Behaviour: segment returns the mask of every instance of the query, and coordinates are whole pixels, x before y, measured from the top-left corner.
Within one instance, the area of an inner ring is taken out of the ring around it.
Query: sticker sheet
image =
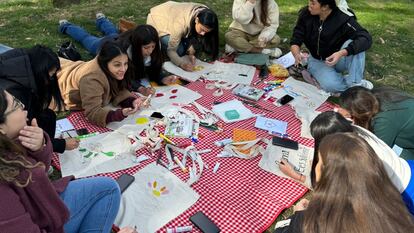
[[[153,233],[189,208],[199,199],[200,195],[191,188],[167,169],[154,163],[148,165],[139,171],[134,175],[135,180],[126,190],[122,195],[121,204],[115,223],[117,225],[121,227],[132,226],[136,226],[139,233]]]

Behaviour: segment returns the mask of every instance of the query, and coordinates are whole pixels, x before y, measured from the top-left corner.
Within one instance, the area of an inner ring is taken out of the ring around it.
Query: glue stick
[[[181,226],[183,227],[167,228],[167,233],[178,233],[191,231],[193,230],[192,226]]]

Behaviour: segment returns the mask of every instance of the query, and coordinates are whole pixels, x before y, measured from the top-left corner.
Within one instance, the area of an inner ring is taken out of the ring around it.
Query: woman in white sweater
[[[230,25],[228,32],[225,33],[226,47],[226,52],[231,52],[235,51],[249,53],[264,53],[276,57],[280,56],[283,53],[276,47],[280,42],[280,37],[276,34],[279,23],[279,9],[277,3],[273,0],[234,0],[232,10],[233,21]]]

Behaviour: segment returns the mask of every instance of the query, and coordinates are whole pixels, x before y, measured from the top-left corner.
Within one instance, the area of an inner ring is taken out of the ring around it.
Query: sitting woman
[[[301,63],[300,47],[304,42],[311,55],[308,60],[308,71],[318,82],[321,88],[328,92],[336,93],[341,92],[352,86],[363,86],[369,88],[373,87],[372,83],[363,79],[364,68],[365,64],[365,51],[371,47],[372,39],[368,31],[361,27],[356,20],[355,15],[343,6],[343,0],[339,9],[335,0],[310,0],[309,5],[301,10],[291,40],[291,51],[295,59],[295,65]]]
[[[230,25],[229,30],[225,35],[226,45],[226,52],[230,53],[235,51],[247,53],[261,53],[268,54],[273,57],[278,57],[282,55],[282,51],[276,47],[280,42],[280,37],[276,34],[279,24],[279,9],[277,3],[273,0],[234,0],[233,2],[232,13],[233,21]]]
[[[51,182],[48,177],[46,172],[49,168],[52,154],[52,147],[49,137],[42,129],[38,127],[36,119],[32,120],[31,126],[26,125],[27,112],[16,98],[4,90],[0,88],[0,204],[1,208],[0,215],[0,228],[2,232],[15,232],[36,233],[40,232],[67,233],[86,232],[110,232],[113,223],[119,208],[121,194],[117,184],[113,179],[101,177],[73,180],[73,177],[67,177]],[[134,232],[129,228],[124,228],[124,232]]]
[[[129,80],[126,74],[128,71],[128,58],[126,50],[116,42],[108,41],[103,44],[98,56],[94,59],[87,62],[79,61],[75,62],[64,59],[61,59],[62,68],[57,74],[59,86],[63,97],[66,108],[70,110],[85,110],[86,117],[92,122],[103,127],[108,123],[115,121],[121,121],[129,115],[134,114],[141,106],[143,102],[141,98],[137,98],[130,93],[127,89]],[[114,106],[120,105],[122,109],[112,110],[106,107],[110,102]]]
[[[414,221],[412,216],[404,205],[397,190],[388,177],[383,164],[378,158],[375,152],[365,140],[353,133],[337,133],[324,137],[319,145],[318,162],[315,168],[316,183],[312,198],[309,202],[305,199],[301,200],[293,209],[297,212],[293,216],[288,227],[276,229],[275,233],[284,232],[345,232],[349,233],[370,232],[381,233],[394,232],[398,233],[411,232],[414,227]]]
[[[219,42],[218,37],[218,19],[215,13],[204,5],[198,3],[178,2],[169,1],[149,9],[151,10],[147,17],[147,24],[151,25],[156,28],[160,36],[162,50],[166,52],[172,63],[187,71],[194,71],[196,55],[202,52],[209,54],[212,60],[217,59]],[[187,54],[189,55],[188,59],[182,57]]]
[[[313,162],[313,169],[318,161],[318,152],[319,144],[325,136],[335,133],[344,132],[353,132],[365,139],[369,145],[373,148],[379,158],[384,164],[389,178],[397,189],[401,194],[409,210],[414,214],[414,181],[412,177],[414,173],[414,160],[407,161],[397,156],[395,152],[391,148],[369,131],[356,125],[353,125],[339,113],[331,111],[327,111],[320,114],[313,120],[310,126],[312,135],[315,141],[315,152]],[[284,160],[279,165],[280,170],[292,178],[302,182],[306,181],[306,177],[296,172],[295,171],[288,161]],[[311,174],[311,179],[314,184],[315,177],[313,171]]]
[[[154,94],[154,90],[150,86],[148,81],[166,85],[174,84],[178,78],[172,74],[168,76],[162,73],[162,66],[163,58],[160,46],[159,45],[159,39],[157,31],[151,25],[141,25],[120,34],[113,23],[102,13],[98,13],[96,16],[96,26],[104,35],[104,37],[97,37],[90,34],[84,29],[77,25],[71,23],[66,20],[60,20],[59,32],[69,35],[84,46],[88,51],[90,53],[95,56],[105,41],[112,40],[121,40],[123,45],[128,47],[127,54],[133,65],[133,69],[131,81],[132,86],[130,90],[137,91],[144,95]]]
[[[340,104],[342,108],[340,112],[346,117],[351,118],[355,124],[372,131],[378,138],[382,139],[385,143],[391,147],[396,145],[402,148],[401,157],[407,159],[414,160],[414,97],[391,88],[375,88],[371,90],[361,87],[353,87],[342,93],[340,97]]]
[[[37,45],[29,49],[12,49],[0,55],[0,87],[6,90],[18,99],[28,112],[28,118],[30,122],[35,117],[39,125],[52,139],[53,149],[54,152],[62,153],[66,150],[71,150],[78,147],[79,141],[73,138],[67,139],[62,139],[54,138],[56,129],[56,113],[49,108],[52,102],[56,105],[58,110],[62,109],[63,102],[57,82],[56,77],[56,73],[60,68],[60,63],[57,55],[50,49],[43,46]]]

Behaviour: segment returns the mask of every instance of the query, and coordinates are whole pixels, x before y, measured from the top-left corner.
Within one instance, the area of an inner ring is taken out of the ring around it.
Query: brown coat
[[[147,24],[152,25],[158,32],[160,37],[167,35],[171,35],[170,36],[167,52],[168,56],[173,63],[179,66],[187,62],[187,61],[180,57],[176,52],[182,38],[187,37],[191,30],[190,27],[191,21],[197,13],[200,8],[207,8],[206,6],[198,3],[178,2],[169,1],[162,4],[156,6],[150,9],[150,12],[147,17]]]
[[[110,102],[114,106],[118,106],[120,102],[133,95],[126,89],[120,91],[117,96],[111,96],[110,91],[110,86],[106,76],[99,66],[96,58],[88,62],[80,61],[75,62],[61,58],[60,57],[61,69],[57,74],[59,87],[65,104],[65,107],[70,110],[85,110],[86,117],[92,122],[100,126],[106,126],[106,122],[107,114],[111,111],[110,107],[106,107]]]

